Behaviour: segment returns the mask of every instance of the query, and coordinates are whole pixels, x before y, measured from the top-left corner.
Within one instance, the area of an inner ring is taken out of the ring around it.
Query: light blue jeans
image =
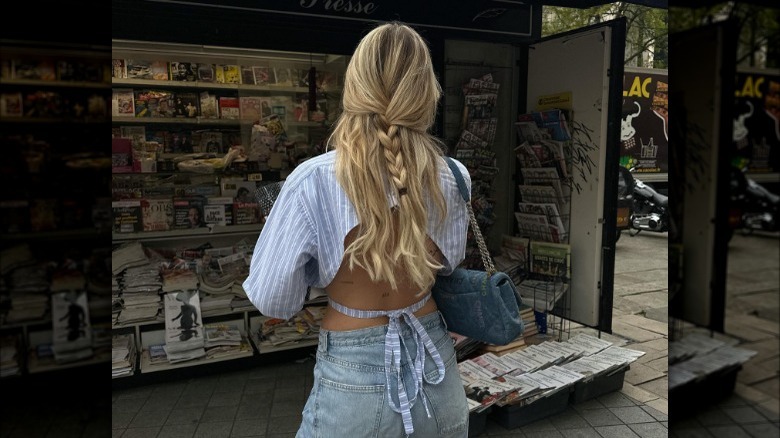
[[[303,412],[303,420],[295,438],[334,438],[339,437],[356,438],[371,437],[384,438],[405,437],[401,415],[391,409],[388,401],[387,380],[385,373],[385,337],[387,325],[350,331],[334,331],[320,330],[317,360],[314,370],[314,383]],[[414,429],[413,437],[455,437],[466,438],[468,434],[468,410],[464,388],[458,372],[453,344],[439,311],[418,318],[440,354],[445,365],[445,378],[437,385],[424,383],[423,388],[429,404],[430,419],[420,396],[415,397],[411,411]],[[405,385],[411,399],[413,370],[403,354],[401,364]],[[403,323],[401,337],[412,358],[418,353],[411,336],[412,330]],[[425,355],[424,372],[431,381],[436,380],[438,372],[430,356]],[[396,383],[390,392],[397,405]]]

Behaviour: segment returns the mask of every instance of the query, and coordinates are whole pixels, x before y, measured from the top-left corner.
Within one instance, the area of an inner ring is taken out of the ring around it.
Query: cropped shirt
[[[340,267],[344,254],[344,240],[349,231],[359,224],[354,206],[337,180],[335,169],[336,149],[301,163],[287,178],[260,234],[253,252],[249,275],[243,284],[248,297],[261,313],[267,316],[288,319],[302,309],[309,286],[323,289],[331,283]],[[442,157],[438,165],[439,181],[448,212],[440,225],[435,214],[429,214],[427,232],[444,257],[441,275],[448,275],[464,260],[467,228],[469,220],[466,208],[450,169]],[[471,182],[465,166],[455,160],[470,190]],[[393,190],[387,190],[388,205],[397,206],[397,198]],[[435,210],[433,201],[426,200],[429,213]]]

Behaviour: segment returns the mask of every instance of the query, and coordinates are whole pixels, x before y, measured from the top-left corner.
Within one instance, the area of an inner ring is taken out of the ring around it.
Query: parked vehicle
[[[635,177],[632,172],[621,166],[618,192],[618,221],[616,241],[624,229],[628,229],[631,236],[638,234],[642,231],[665,232],[669,231],[669,220],[668,197],[658,192]],[[625,226],[626,206],[628,207],[628,222]]]
[[[780,196],[771,192],[760,184],[749,178],[738,168],[732,166],[730,174],[730,194],[728,240],[732,237],[734,230],[740,230],[747,235],[755,231],[764,231],[775,232],[779,230],[777,218],[780,207]]]

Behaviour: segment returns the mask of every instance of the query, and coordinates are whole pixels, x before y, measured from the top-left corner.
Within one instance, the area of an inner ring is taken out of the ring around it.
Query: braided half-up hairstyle
[[[428,132],[434,121],[442,89],[434,73],[427,44],[417,32],[404,24],[394,22],[377,26],[360,41],[346,70],[342,100],[342,112],[329,139],[329,144],[337,149],[336,176],[355,208],[359,225],[356,239],[344,250],[351,270],[356,265],[364,269],[374,282],[387,281],[394,290],[398,288],[396,273],[401,272],[423,293],[431,287],[440,264],[426,249],[428,214],[434,213],[440,224],[446,214],[446,206],[439,182],[439,162],[444,150],[440,141]],[[393,190],[398,200],[396,212],[389,207],[387,196],[388,190]],[[428,212],[429,205],[435,206],[436,212]],[[397,224],[392,218],[398,216]]]

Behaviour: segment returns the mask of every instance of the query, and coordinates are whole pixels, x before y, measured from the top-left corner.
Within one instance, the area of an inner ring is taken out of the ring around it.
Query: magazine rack
[[[110,317],[107,313],[108,283],[100,283],[100,266],[105,264],[108,251],[101,252],[110,228],[110,208],[98,199],[105,196],[107,157],[84,152],[102,150],[103,123],[107,121],[110,96],[108,47],[20,41],[3,41],[0,68],[0,142],[4,146],[5,178],[3,201],[0,205],[0,225],[3,286],[0,294],[0,347],[4,353],[0,377],[10,379],[35,375],[43,378],[59,371],[91,370],[88,366],[104,367],[110,356]],[[73,314],[88,317],[73,321],[83,325],[81,330],[61,336],[70,321],[58,312],[65,309],[57,303],[61,293],[81,291],[74,303]],[[57,354],[68,349],[68,344],[82,346],[77,354]]]
[[[549,281],[551,285],[565,285],[566,292],[544,311],[562,318],[560,329],[565,331],[565,321],[573,321],[611,333],[616,208],[617,174],[622,82],[622,64],[618,55],[623,53],[625,21],[617,20],[544,39],[530,47],[528,58],[527,101],[520,107],[516,123],[515,170],[515,234],[529,239],[528,279]]]
[[[324,152],[324,141],[331,124],[338,115],[341,79],[348,60],[346,56],[141,41],[115,40],[112,45],[112,135],[123,148],[115,153],[112,196],[115,224],[112,237],[115,245],[140,242],[145,249],[158,251],[166,260],[181,259],[192,269],[200,271],[233,260],[240,266],[250,254],[270,205],[257,195],[281,188],[281,183],[299,162]],[[151,364],[150,347],[164,343],[165,322],[159,317],[112,326],[115,334],[132,334],[140,361],[132,376],[214,363],[260,357],[259,341],[253,337],[260,313],[244,301],[202,315],[202,324],[223,323],[238,327],[247,346],[239,352],[216,359],[200,359],[172,364]],[[293,344],[292,349],[312,346],[315,342]],[[221,301],[215,291],[213,301]]]

